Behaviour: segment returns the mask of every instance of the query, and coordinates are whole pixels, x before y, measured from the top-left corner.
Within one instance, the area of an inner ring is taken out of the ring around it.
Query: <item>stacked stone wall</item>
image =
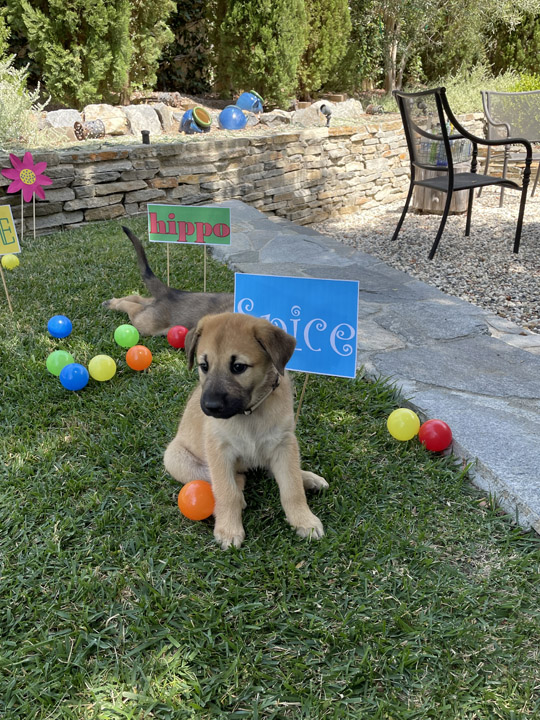
[[[351,127],[294,129],[266,134],[244,132],[235,136],[210,135],[185,138],[182,142],[166,144],[157,142],[149,145],[106,145],[33,153],[35,162],[47,161],[46,173],[54,182],[46,190],[46,200],[36,200],[36,232],[47,232],[101,220],[115,219],[145,213],[147,202],[184,205],[207,204],[232,199],[241,200],[265,212],[274,213],[300,224],[307,224],[404,197],[408,188],[409,162],[401,121],[398,116],[366,116],[366,123]],[[9,181],[0,175],[0,205],[11,205],[14,218],[20,219],[20,196],[6,194]],[[0,154],[0,168],[11,167],[8,154]],[[28,208],[25,212],[25,230],[32,227],[32,213]]]

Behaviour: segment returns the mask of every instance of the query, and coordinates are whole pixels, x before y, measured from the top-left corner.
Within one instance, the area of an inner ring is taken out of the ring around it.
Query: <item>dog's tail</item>
[[[140,240],[129,228],[122,226],[123,230],[131,241],[135,249],[137,255],[138,263],[142,278],[147,288],[153,296],[157,298],[167,294],[168,288],[162,281],[157,278],[150,267],[142,244]]]

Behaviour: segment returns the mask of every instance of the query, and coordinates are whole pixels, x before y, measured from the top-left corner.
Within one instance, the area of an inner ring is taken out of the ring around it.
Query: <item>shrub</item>
[[[168,24],[174,37],[172,43],[165,48],[161,58],[158,76],[159,80],[159,87],[164,90],[179,90],[192,93],[204,93],[210,89],[212,80],[211,51],[209,20],[207,16],[213,8],[206,0],[177,0],[177,9],[170,18]]]
[[[301,94],[304,99],[308,99],[312,93],[317,91],[322,87],[347,51],[348,40],[351,32],[351,20],[347,0],[306,0],[309,30],[307,44],[302,56],[298,72]]]
[[[40,87],[33,91],[27,89],[28,68],[17,69],[13,67],[14,56],[0,60],[0,144],[21,143],[30,141],[37,133],[37,126],[35,115],[43,110],[47,103],[39,103]]]
[[[535,73],[530,74],[521,74],[515,82],[509,89],[514,92],[540,90],[540,75]]]
[[[304,0],[276,0],[262,3],[258,0],[219,0],[214,40],[216,51],[216,85],[220,93],[230,95],[239,89],[254,90],[260,93],[267,103],[284,105],[290,96],[296,92],[298,66],[306,45],[307,25]]]
[[[159,56],[164,43],[172,40],[172,35],[164,23],[174,6],[171,0],[81,0],[8,0],[10,22],[15,31],[27,39],[31,58],[39,67],[44,86],[57,102],[80,108],[91,102],[110,101],[128,98],[131,86],[151,87],[155,82]]]
[[[493,77],[485,64],[479,63],[471,69],[462,68],[457,72],[443,79],[439,84],[445,86],[450,106],[456,114],[471,112],[482,112],[481,90],[511,91],[517,80],[517,73],[511,70]]]

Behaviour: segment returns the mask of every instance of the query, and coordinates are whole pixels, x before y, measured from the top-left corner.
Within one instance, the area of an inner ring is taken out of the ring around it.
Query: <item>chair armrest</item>
[[[488,99],[488,95],[486,91],[481,91],[483,107],[485,118],[488,124],[493,127],[505,127],[507,136],[510,137],[511,127],[509,123],[505,121],[498,122],[493,119],[491,115],[489,110]]]

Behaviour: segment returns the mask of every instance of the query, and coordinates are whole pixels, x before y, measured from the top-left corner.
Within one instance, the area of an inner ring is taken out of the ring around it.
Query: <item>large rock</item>
[[[152,105],[158,116],[161,123],[163,132],[166,134],[178,134],[180,122],[179,115],[171,106],[161,102]]]
[[[311,105],[307,108],[297,110],[292,113],[292,123],[304,127],[316,127],[325,126],[327,123],[327,116],[322,113],[321,109],[323,106],[333,113],[334,106],[331,102],[324,100],[319,100]]]
[[[289,125],[292,121],[292,117],[293,113],[281,110],[277,109],[270,112],[260,114],[260,120],[261,124],[270,126],[271,127],[278,127],[284,125]]]
[[[128,118],[121,108],[112,106],[107,104],[90,104],[84,108],[83,112],[85,121],[87,122],[99,119],[102,120],[105,126],[105,133],[108,135],[122,135],[129,134],[130,130]]]
[[[292,122],[303,127],[325,126],[330,112],[330,126],[338,121],[340,124],[347,123],[354,125],[361,119],[364,114],[364,110],[360,101],[354,99],[350,99],[343,102],[333,103],[327,100],[319,100],[306,109],[300,109],[292,113]]]
[[[44,125],[45,127],[60,128],[69,128],[73,129],[74,122],[82,122],[81,114],[77,110],[71,109],[64,109],[55,111],[47,112]]]
[[[160,120],[156,111],[152,106],[146,105],[131,105],[123,107],[123,110],[128,118],[132,134],[140,138],[142,129],[150,132],[150,136],[161,135],[163,132]]]

